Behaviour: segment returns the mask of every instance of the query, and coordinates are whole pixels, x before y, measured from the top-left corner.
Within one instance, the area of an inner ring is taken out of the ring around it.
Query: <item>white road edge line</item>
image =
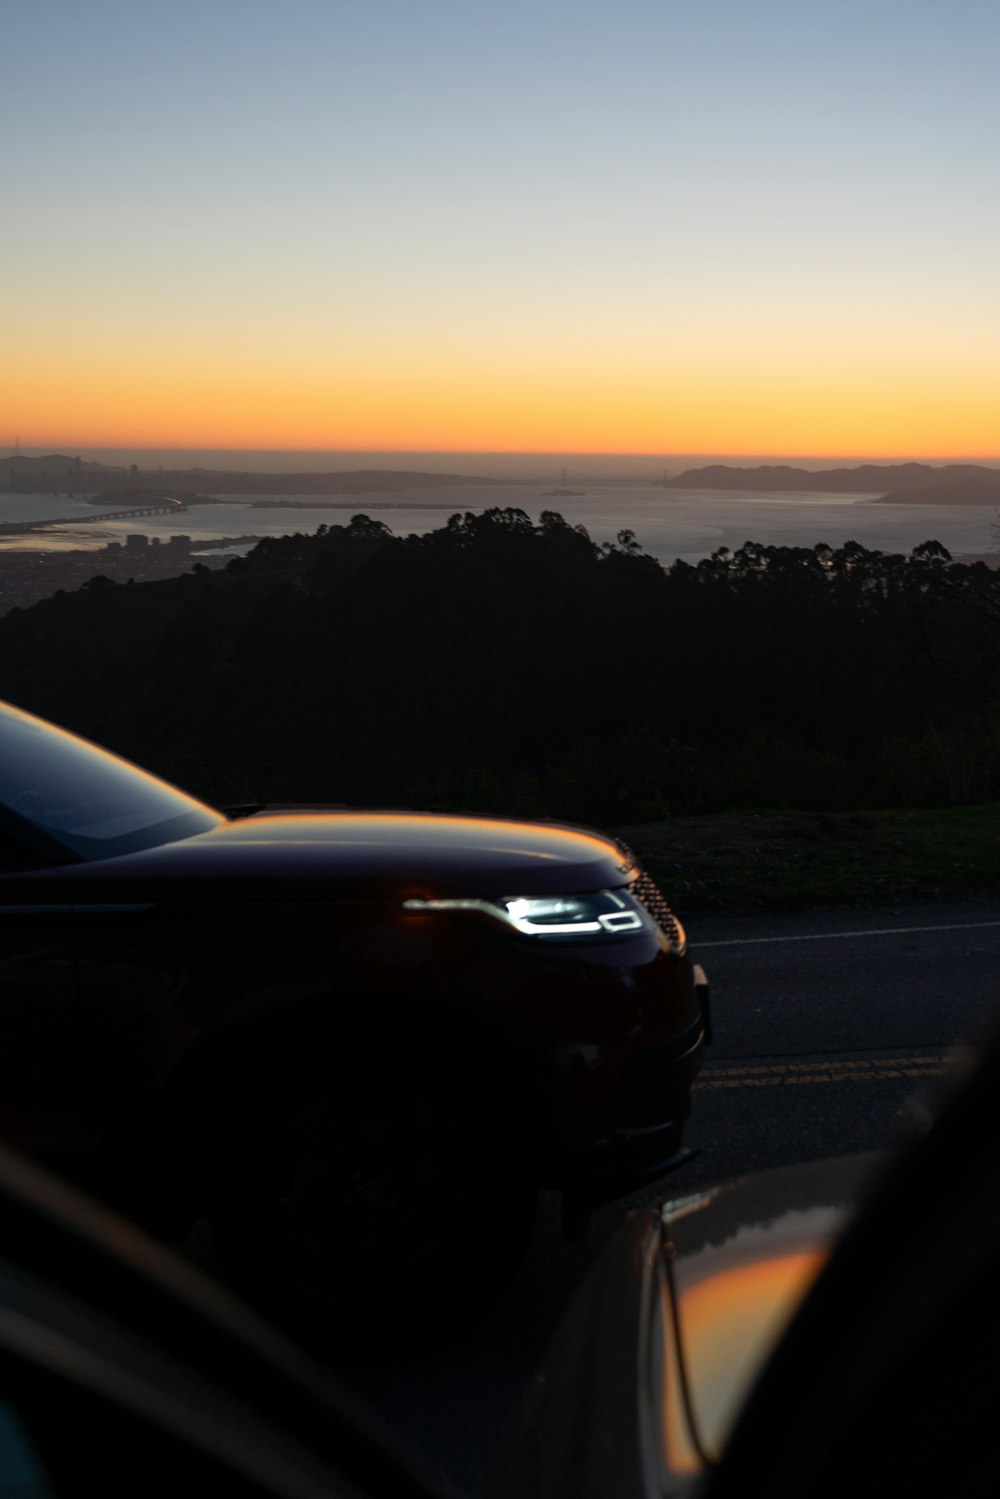
[[[859,930],[836,932],[745,938],[705,942],[692,941],[691,946],[698,954],[708,949],[725,947],[774,943],[853,939],[866,937],[974,930],[1000,927],[1000,920],[973,923],[957,923],[911,927]]]

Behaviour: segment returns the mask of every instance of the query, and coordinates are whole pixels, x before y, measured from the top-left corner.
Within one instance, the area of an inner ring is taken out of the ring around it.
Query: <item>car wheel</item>
[[[214,1149],[209,1214],[219,1265],[244,1293],[302,1336],[365,1342],[384,1335],[421,1340],[446,1331],[496,1299],[517,1271],[531,1237],[537,1196],[530,1156],[520,1138],[498,1127],[497,1093],[453,1059],[447,1068],[425,1048],[370,1071],[321,1084],[302,1060],[268,1091],[271,1099],[228,1119]]]

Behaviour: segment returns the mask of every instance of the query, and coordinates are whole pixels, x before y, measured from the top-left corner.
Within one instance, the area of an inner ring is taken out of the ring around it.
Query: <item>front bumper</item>
[[[703,970],[696,965],[695,974],[700,1019],[682,1033],[637,1051],[628,1060],[620,1084],[616,1116],[623,1121],[568,1171],[563,1184],[563,1227],[571,1235],[582,1232],[591,1209],[641,1188],[679,1168],[693,1158],[695,1151],[683,1147],[684,1125],[690,1110],[690,1090],[703,1064],[705,1046],[711,1038],[711,1013],[709,987]]]

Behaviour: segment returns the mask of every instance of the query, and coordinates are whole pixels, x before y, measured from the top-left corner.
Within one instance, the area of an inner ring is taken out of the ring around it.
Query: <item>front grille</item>
[[[648,874],[642,871],[630,887],[631,892],[675,946],[680,946],[683,940],[680,926],[656,884]]]

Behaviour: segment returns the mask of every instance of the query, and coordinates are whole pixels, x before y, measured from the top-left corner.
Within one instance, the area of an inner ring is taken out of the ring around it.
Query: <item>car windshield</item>
[[[44,721],[7,706],[0,706],[0,803],[75,855],[88,859],[127,853],[207,831],[224,820],[219,813],[127,762]]]

